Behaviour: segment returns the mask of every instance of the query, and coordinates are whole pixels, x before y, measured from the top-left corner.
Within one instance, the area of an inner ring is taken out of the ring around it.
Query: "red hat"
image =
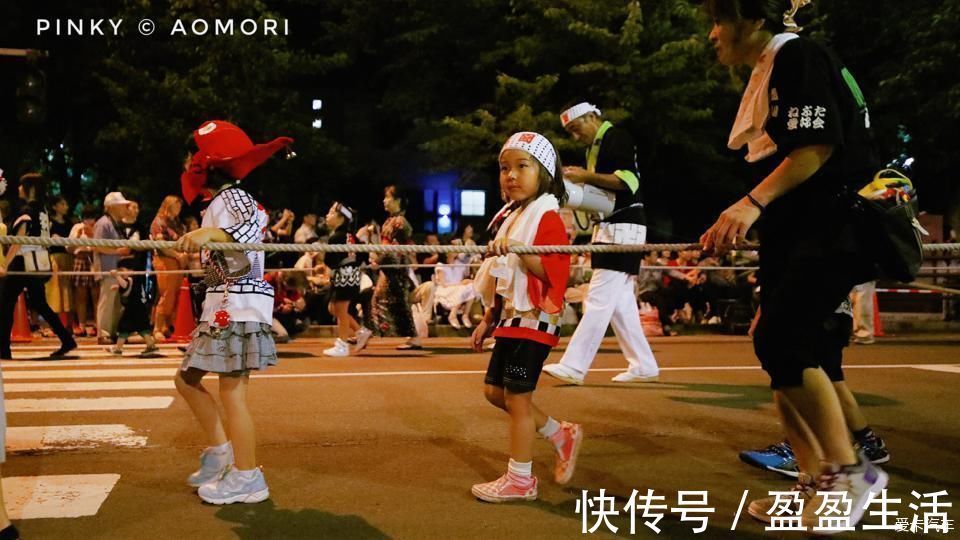
[[[206,122],[193,133],[198,150],[194,154],[188,167],[181,177],[183,195],[188,204],[194,202],[198,196],[205,200],[212,198],[212,192],[206,187],[208,169],[217,169],[234,179],[241,180],[281,149],[293,144],[293,139],[288,137],[279,137],[267,143],[255,145],[245,132],[235,125],[220,119]]]

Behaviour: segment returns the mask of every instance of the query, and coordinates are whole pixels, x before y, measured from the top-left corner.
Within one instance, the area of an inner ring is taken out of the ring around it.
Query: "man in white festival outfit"
[[[634,288],[642,254],[636,253],[593,253],[592,258],[593,273],[584,306],[584,314],[572,337],[560,362],[544,366],[543,372],[568,383],[580,385],[594,360],[608,325],[612,325],[619,344],[629,364],[628,370],[611,378],[615,383],[641,383],[658,381],[659,369],[651,349],[643,333]],[[613,192],[616,197],[613,211],[595,225],[591,244],[644,244],[646,237],[645,213],[642,202],[635,143],[629,132],[603,120],[599,108],[585,102],[570,107],[561,114],[561,123],[576,141],[587,146],[586,167],[564,167],[564,178],[576,184],[588,184]]]

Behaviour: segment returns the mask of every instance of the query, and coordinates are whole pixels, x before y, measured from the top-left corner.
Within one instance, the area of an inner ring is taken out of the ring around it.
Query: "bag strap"
[[[886,168],[879,171],[875,174],[874,179],[875,180],[892,176],[908,181],[912,185],[912,181],[905,175],[901,172],[895,169],[890,168]]]

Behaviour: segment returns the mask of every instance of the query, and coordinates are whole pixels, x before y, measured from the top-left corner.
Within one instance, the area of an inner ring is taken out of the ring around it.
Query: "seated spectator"
[[[571,255],[570,275],[564,297],[567,303],[581,305],[585,299],[589,288],[589,284],[592,273],[590,253],[576,253]]]
[[[642,322],[645,335],[650,336],[664,335],[668,336],[677,335],[671,326],[673,322],[671,317],[674,313],[676,304],[671,289],[663,285],[665,272],[661,270],[649,270],[644,267],[665,266],[659,253],[651,251],[644,253],[636,284]],[[659,324],[647,320],[645,316],[655,311]]]
[[[471,279],[466,277],[468,267],[461,263],[457,263],[458,253],[446,253],[446,263],[437,263],[435,274],[436,290],[435,294],[436,302],[449,311],[448,322],[456,329],[460,329],[461,325],[466,328],[472,328],[471,311],[476,295]],[[455,239],[452,245],[462,245],[459,239]]]
[[[426,323],[431,323],[435,307],[435,299],[436,285],[434,278],[436,267],[442,255],[438,253],[416,253],[416,260],[419,265],[430,265],[428,266],[420,266],[415,269],[415,274],[418,280],[418,284],[413,292],[414,306],[414,315],[424,318]],[[441,245],[437,233],[427,233],[424,238],[424,245]]]
[[[570,274],[564,296],[565,304],[564,313],[560,324],[567,325],[576,325],[582,315],[583,304],[589,290],[592,273],[590,253],[576,253],[571,255]]]
[[[322,252],[305,252],[293,267],[304,276],[305,284],[306,314],[310,322],[314,324],[331,324],[333,321],[327,309],[330,297],[330,269],[325,265]]]
[[[302,275],[294,273],[269,273],[264,279],[274,287],[274,296],[273,329],[278,341],[283,342],[289,341],[290,337],[306,329],[306,301],[304,293],[304,280]]]
[[[473,277],[475,271],[479,266],[482,261],[483,256],[478,253],[469,254],[467,253],[461,253],[458,257],[458,261],[468,265],[466,276]],[[463,227],[461,239],[463,246],[476,246],[477,244],[474,239],[475,233],[473,226],[468,224]]]
[[[421,266],[415,269],[415,273],[421,285],[431,281],[433,277],[435,268],[434,267],[440,260],[440,253],[416,253],[416,260],[418,265],[432,265],[430,266]],[[435,246],[440,245],[439,236],[435,233],[427,233],[424,237],[424,245]]]
[[[644,252],[635,285],[638,298],[648,303],[654,303],[643,299],[645,297],[649,298],[657,294],[662,287],[663,281],[663,270],[657,270],[647,269],[647,267],[655,267],[659,266],[659,258],[657,253],[653,251]]]
[[[301,225],[294,234],[294,243],[313,243],[319,238],[318,233],[318,218],[316,214],[312,213],[308,213],[303,216],[303,220]]]

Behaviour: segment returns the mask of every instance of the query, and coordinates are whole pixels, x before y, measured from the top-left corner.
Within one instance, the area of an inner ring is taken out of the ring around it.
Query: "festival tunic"
[[[560,319],[563,309],[563,297],[569,276],[570,254],[544,254],[540,256],[546,279],[542,280],[531,273],[527,273],[527,293],[534,309],[523,312],[516,311],[510,301],[505,299],[493,337],[526,339],[554,347],[559,342]],[[565,245],[569,243],[564,224],[557,211],[548,211],[541,217],[534,240],[533,245]]]
[[[637,153],[635,141],[627,130],[613,125],[609,122],[603,122],[592,145],[587,151],[587,169],[591,172],[602,174],[613,174],[623,182],[625,189],[613,191],[615,198],[614,210],[612,214],[604,217],[597,227],[604,227],[620,224],[628,224],[646,227],[646,215],[642,200],[642,187],[637,162]],[[632,253],[596,253],[592,255],[592,268],[613,270],[637,276],[642,256],[640,252]],[[607,243],[598,241],[596,235],[591,243],[598,244]]]
[[[222,228],[237,243],[261,243],[269,220],[265,209],[248,193],[240,188],[231,186],[220,191],[213,199],[203,215],[202,227]],[[260,251],[244,251],[251,265],[248,275],[230,283],[226,309],[232,322],[256,322],[271,325],[274,300],[274,288],[263,279],[264,253]],[[221,302],[225,285],[207,288],[200,321],[213,323],[215,313],[221,309]],[[204,252],[201,258],[206,265],[210,252]]]

